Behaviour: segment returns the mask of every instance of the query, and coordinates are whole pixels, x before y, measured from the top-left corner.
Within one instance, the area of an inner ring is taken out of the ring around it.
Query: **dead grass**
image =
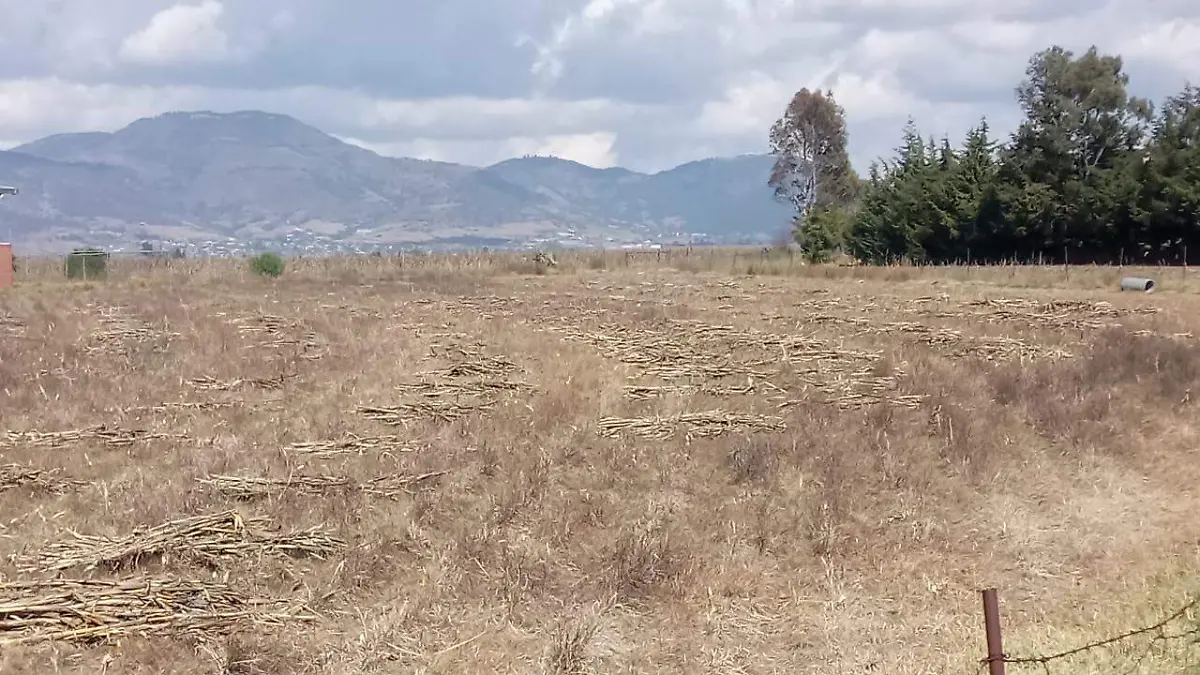
[[[1155,295],[1114,293],[1116,270],[1101,268],[873,268],[804,265],[784,252],[693,250],[659,254],[565,253],[549,268],[509,255],[296,260],[279,283],[266,283],[225,261],[113,261],[108,283],[66,283],[60,265],[29,263],[0,304],[0,636],[0,672],[204,673],[710,673],[975,672],[984,650],[978,590],[999,587],[1011,656],[1051,653],[1153,622],[1200,591],[1197,403],[1200,381],[1200,284],[1181,270],[1142,270],[1161,279]],[[1187,644],[1149,639],[1052,663],[1051,673],[1176,672],[1195,661]]]

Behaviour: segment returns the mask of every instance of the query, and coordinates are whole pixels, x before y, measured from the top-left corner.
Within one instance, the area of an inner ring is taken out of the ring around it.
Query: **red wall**
[[[13,261],[11,244],[0,244],[0,289],[7,288],[13,284]]]

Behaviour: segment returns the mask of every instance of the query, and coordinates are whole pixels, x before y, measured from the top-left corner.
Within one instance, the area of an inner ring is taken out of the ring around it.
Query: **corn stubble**
[[[1197,303],[1164,281],[1155,296],[1116,295],[1096,270],[917,269],[806,266],[774,254],[695,251],[648,255],[564,252],[549,269],[506,254],[295,261],[281,282],[267,286],[220,261],[181,261],[157,268],[113,260],[105,284],[18,284],[0,302],[0,671],[51,672],[67,648],[83,669],[129,672],[290,672],[335,675],[370,672],[716,673],[965,672],[977,668],[982,649],[977,590],[995,584],[1005,599],[1006,649],[1013,654],[1051,652],[1131,628],[1175,604],[1200,570],[1191,553],[1198,538],[1193,390],[1200,385]],[[1082,672],[1119,672],[1139,655],[1117,651],[1074,664]],[[1176,671],[1182,656],[1164,646],[1142,666]]]

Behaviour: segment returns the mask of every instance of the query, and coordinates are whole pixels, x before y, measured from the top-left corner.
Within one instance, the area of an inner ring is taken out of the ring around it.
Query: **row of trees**
[[[777,196],[797,208],[794,235],[811,260],[827,260],[837,249],[873,264],[901,260],[924,263],[1019,260],[1090,262],[1177,262],[1188,248],[1200,258],[1200,88],[1189,85],[1164,101],[1156,112],[1148,101],[1129,95],[1121,57],[1100,54],[1094,47],[1078,57],[1059,46],[1034,54],[1016,94],[1025,118],[1005,144],[992,141],[984,119],[959,144],[923,138],[910,120],[894,157],[873,163],[863,180],[850,167],[846,149],[845,116],[830,92],[799,91],[769,134],[776,163],[769,181]]]

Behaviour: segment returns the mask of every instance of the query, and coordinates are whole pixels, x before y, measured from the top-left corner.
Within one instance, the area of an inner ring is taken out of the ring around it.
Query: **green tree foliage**
[[[1034,260],[1061,261],[1065,253],[1075,262],[1109,262],[1123,255],[1129,262],[1175,261],[1185,246],[1200,254],[1200,88],[1190,86],[1164,101],[1156,116],[1148,102],[1130,95],[1121,57],[1101,54],[1094,48],[1079,56],[1055,46],[1034,54],[1015,95],[1025,118],[1003,146],[991,141],[987,120],[983,120],[958,143],[923,138],[910,120],[892,157],[872,164],[854,203],[838,206],[851,215],[844,236],[847,250],[864,261],[882,263],[903,260],[922,263],[966,261]]]
[[[271,252],[266,252],[254,256],[250,261],[250,269],[255,275],[277,278],[283,274],[285,265],[284,259],[279,254]]]
[[[844,111],[835,101],[831,92],[810,91],[806,88],[796,93],[781,117],[771,128],[769,139],[775,163],[768,182],[774,189],[777,198],[791,205],[797,212],[793,230],[794,238],[803,245],[808,241],[806,253],[828,246],[828,250],[816,257],[828,257],[840,243],[847,228],[838,224],[849,215],[845,211],[855,200],[860,185],[848,159]],[[824,220],[819,226],[823,231],[805,235],[804,231],[812,216],[819,212]]]
[[[802,226],[797,226],[794,231],[803,256],[808,262],[821,263],[830,261],[834,254],[845,240],[850,228],[852,216],[848,210],[840,207],[821,206],[812,208]]]

